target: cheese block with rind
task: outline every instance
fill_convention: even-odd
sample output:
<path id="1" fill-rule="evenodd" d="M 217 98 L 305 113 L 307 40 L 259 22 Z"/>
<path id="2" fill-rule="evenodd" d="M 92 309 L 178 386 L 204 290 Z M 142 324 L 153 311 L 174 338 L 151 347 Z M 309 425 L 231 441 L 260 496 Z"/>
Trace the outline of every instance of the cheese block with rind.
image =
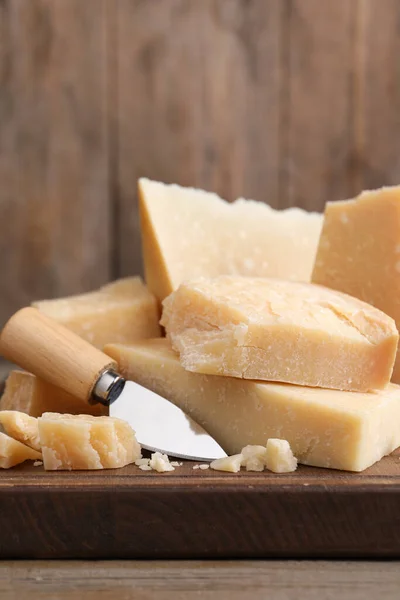
<path id="1" fill-rule="evenodd" d="M 323 227 L 312 277 L 314 282 L 350 294 L 375 306 L 392 317 L 400 328 L 400 185 L 371 191 L 365 191 L 353 200 L 326 203 Z M 392 378 L 394 382 L 400 383 L 400 353 L 398 352 Z"/>
<path id="2" fill-rule="evenodd" d="M 304 281 L 310 280 L 322 222 L 322 215 L 295 208 L 276 210 L 264 203 L 241 198 L 230 204 L 215 194 L 201 190 L 166 184 L 142 178 L 139 182 L 139 202 L 143 252 L 146 283 L 161 302 L 186 279 L 201 276 L 211 277 L 223 274 L 276 277 Z"/>
<path id="3" fill-rule="evenodd" d="M 311 386 L 354 391 L 366 391 L 383 388 L 389 383 L 397 350 L 398 333 L 393 319 L 372 306 L 339 292 L 312 284 L 260 278 L 222 276 L 217 278 L 191 280 L 183 284 L 165 300 L 161 322 L 173 347 L 179 354 L 183 366 L 190 371 Z"/>
<path id="4" fill-rule="evenodd" d="M 97 416 L 107 414 L 106 409 L 103 405 L 99 404 L 90 405 L 89 403 L 84 403 L 79 399 L 48 383 L 28 372 L 15 370 L 10 372 L 6 381 L 4 393 L 0 401 L 0 410 L 5 411 L 21 411 L 35 417 L 41 416 L 45 412 L 57 412 L 64 413 L 79 414 L 83 412 Z"/>
<path id="5" fill-rule="evenodd" d="M 129 343 L 137 339 L 156 337 L 160 335 L 159 316 L 157 302 L 139 277 L 130 277 L 112 282 L 95 291 L 80 295 L 50 300 L 34 301 L 33 306 L 39 309 L 43 313 L 59 322 L 95 346 L 101 349 L 106 343 Z"/>
<path id="6" fill-rule="evenodd" d="M 387 389 L 373 393 L 342 392 L 328 389 L 309 388 L 287 384 L 278 384 L 193 373 L 185 370 L 166 339 L 140 341 L 131 346 L 107 345 L 104 351 L 117 361 L 120 369 L 125 376 L 168 399 L 185 411 L 211 434 L 228 454 L 237 454 L 248 444 L 264 446 L 269 438 L 280 438 L 288 441 L 299 463 L 321 467 L 354 471 L 362 471 L 400 446 L 400 387 L 391 383 Z"/>

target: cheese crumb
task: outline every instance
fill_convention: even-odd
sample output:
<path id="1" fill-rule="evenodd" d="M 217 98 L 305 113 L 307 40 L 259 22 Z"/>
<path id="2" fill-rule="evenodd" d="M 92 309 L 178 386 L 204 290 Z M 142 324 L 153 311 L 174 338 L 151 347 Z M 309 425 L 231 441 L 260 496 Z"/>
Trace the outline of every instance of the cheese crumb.
<path id="1" fill-rule="evenodd" d="M 152 467 L 150 465 L 146 464 L 141 464 L 140 466 L 139 464 L 139 469 L 143 470 L 144 471 L 151 471 L 152 469 Z"/>
<path id="2" fill-rule="evenodd" d="M 136 460 L 134 464 L 137 466 L 147 465 L 148 466 L 150 462 L 150 459 L 148 458 L 140 458 Z"/>
<path id="3" fill-rule="evenodd" d="M 295 471 L 297 467 L 297 460 L 294 456 L 288 441 L 286 440 L 272 438 L 267 440 L 266 451 L 266 465 L 269 470 L 275 473 L 286 473 Z"/>
<path id="4" fill-rule="evenodd" d="M 183 465 L 183 463 L 181 462 L 175 461 L 171 461 L 170 464 L 174 467 L 179 467 Z"/>
<path id="5" fill-rule="evenodd" d="M 201 470 L 205 470 L 209 469 L 210 465 L 208 464 L 203 464 L 199 465 L 199 467 Z"/>
<path id="6" fill-rule="evenodd" d="M 200 466 L 201 465 L 197 464 L 192 467 L 194 471 L 195 470 L 196 470 L 200 468 Z"/>
<path id="7" fill-rule="evenodd" d="M 175 467 L 170 463 L 169 458 L 166 454 L 161 454 L 160 452 L 156 452 L 151 455 L 150 463 L 150 467 L 158 472 L 166 472 L 175 470 Z"/>
<path id="8" fill-rule="evenodd" d="M 34 462 L 33 465 L 35 467 L 41 466 L 43 465 L 43 461 L 38 460 Z"/>
<path id="9" fill-rule="evenodd" d="M 247 445 L 242 449 L 241 453 L 243 456 L 242 462 L 242 466 L 248 471 L 262 472 L 264 470 L 266 463 L 266 447 L 259 445 Z"/>
<path id="10" fill-rule="evenodd" d="M 238 454 L 214 460 L 210 465 L 211 469 L 228 472 L 236 473 L 240 471 L 241 463 L 243 459 L 243 454 Z"/>

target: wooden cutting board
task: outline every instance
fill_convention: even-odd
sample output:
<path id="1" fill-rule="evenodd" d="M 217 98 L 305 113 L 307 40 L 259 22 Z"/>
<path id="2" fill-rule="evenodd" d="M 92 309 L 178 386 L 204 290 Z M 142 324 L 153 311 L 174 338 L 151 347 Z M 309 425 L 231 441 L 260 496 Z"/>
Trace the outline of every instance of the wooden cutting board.
<path id="1" fill-rule="evenodd" d="M 396 452 L 360 475 L 301 466 L 294 474 L 251 473 L 229 474 L 212 471 L 193 470 L 193 463 L 188 462 L 171 473 L 144 472 L 133 466 L 114 471 L 86 472 L 44 472 L 42 468 L 26 465 L 0 473 L 0 558 L 227 558 L 308 557 L 400 557 L 400 452 Z"/>

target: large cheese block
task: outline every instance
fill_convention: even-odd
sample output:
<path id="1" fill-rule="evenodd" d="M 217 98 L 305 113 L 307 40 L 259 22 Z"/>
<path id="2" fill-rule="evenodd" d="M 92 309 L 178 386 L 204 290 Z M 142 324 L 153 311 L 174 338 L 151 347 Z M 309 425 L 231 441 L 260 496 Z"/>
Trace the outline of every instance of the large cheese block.
<path id="1" fill-rule="evenodd" d="M 312 277 L 314 282 L 345 292 L 372 304 L 394 318 L 399 328 L 400 326 L 400 187 L 388 187 L 373 191 L 366 191 L 353 200 L 328 203 L 326 207 L 322 233 Z M 400 354 L 398 354 L 393 374 L 393 381 L 400 383 Z"/>
<path id="2" fill-rule="evenodd" d="M 119 345 L 107 345 L 105 352 L 118 361 L 120 369 L 125 376 L 167 398 L 185 411 L 214 437 L 229 455 L 239 453 L 247 444 L 266 445 L 268 438 L 278 438 L 287 440 L 299 462 L 303 464 L 355 471 L 361 471 L 391 452 L 400 445 L 400 387 L 391 383 L 386 390 L 367 394 L 261 382 L 193 373 L 185 370 L 165 339 L 140 341 L 130 347 Z"/>
<path id="3" fill-rule="evenodd" d="M 266 276 L 305 281 L 310 279 L 322 223 L 322 215 L 294 208 L 278 211 L 261 202 L 239 199 L 230 205 L 215 194 L 196 189 L 164 184 L 146 179 L 139 179 L 139 190 L 142 239 L 146 281 L 151 291 L 162 300 L 188 278 L 203 276 L 215 276 L 223 274 L 239 274 L 249 276 Z"/>
<path id="4" fill-rule="evenodd" d="M 120 419 L 105 416 L 101 417 L 96 417 L 85 415 L 74 415 L 50 413 L 44 413 L 38 420 L 39 434 L 45 470 L 96 470 L 122 467 L 133 462 L 141 457 L 140 446 L 136 440 L 134 432 L 128 423 Z"/>
<path id="5" fill-rule="evenodd" d="M 16 440 L 4 433 L 0 431 L 0 468 L 10 468 L 27 460 L 36 460 L 42 458 L 41 454 L 37 451 Z"/>
<path id="6" fill-rule="evenodd" d="M 41 416 L 45 412 L 56 412 L 76 414 L 85 413 L 96 415 L 102 415 L 106 414 L 107 409 L 101 404 L 90 405 L 81 401 L 73 396 L 27 372 L 14 370 L 16 371 L 11 371 L 6 381 L 4 393 L 0 401 L 0 411 L 21 411 L 35 417 Z"/>
<path id="7" fill-rule="evenodd" d="M 160 335 L 159 318 L 157 301 L 138 276 L 119 280 L 106 285 L 96 291 L 76 296 L 52 300 L 44 300 L 32 303 L 40 311 L 56 320 L 100 349 L 108 342 L 122 343 L 129 343 L 137 339 L 156 337 Z"/>
<path id="8" fill-rule="evenodd" d="M 178 352 L 183 366 L 190 371 L 328 388 L 361 391 L 383 388 L 390 380 L 398 342 L 398 334 L 394 321 L 379 310 L 357 299 L 317 285 L 262 278 L 222 276 L 212 279 L 201 278 L 184 283 L 164 301 L 162 322 L 174 349 Z"/>
<path id="9" fill-rule="evenodd" d="M 0 428 L 3 428 L 5 433 L 11 437 L 40 452 L 41 450 L 38 427 L 38 423 L 37 419 L 23 412 L 12 410 L 0 410 Z"/>

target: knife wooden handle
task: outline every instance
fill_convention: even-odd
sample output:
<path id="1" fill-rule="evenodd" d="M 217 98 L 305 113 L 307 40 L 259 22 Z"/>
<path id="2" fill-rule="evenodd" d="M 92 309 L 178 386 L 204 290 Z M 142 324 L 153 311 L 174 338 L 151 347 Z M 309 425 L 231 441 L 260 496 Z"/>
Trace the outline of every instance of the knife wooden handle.
<path id="1" fill-rule="evenodd" d="M 40 312 L 36 308 L 28 307 L 20 310 L 11 317 L 4 327 L 0 335 L 0 353 L 8 360 L 15 363 L 22 368 L 40 377 L 85 402 L 89 402 L 94 387 L 101 373 L 110 368 L 115 370 L 116 362 L 68 329 Z"/>

